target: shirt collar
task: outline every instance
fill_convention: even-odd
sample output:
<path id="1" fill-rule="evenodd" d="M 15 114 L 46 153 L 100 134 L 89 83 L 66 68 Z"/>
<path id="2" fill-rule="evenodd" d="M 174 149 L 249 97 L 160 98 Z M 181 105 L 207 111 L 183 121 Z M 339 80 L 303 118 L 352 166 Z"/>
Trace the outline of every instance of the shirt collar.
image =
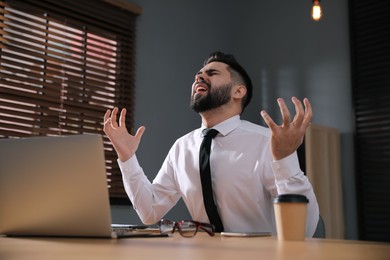
<path id="1" fill-rule="evenodd" d="M 228 135 L 228 134 L 239 126 L 241 122 L 239 114 L 234 116 L 218 124 L 211 128 L 218 130 L 220 134 L 221 134 L 224 136 Z M 206 128 L 202 123 L 200 130 L 200 134 L 202 137 L 202 130 Z"/>

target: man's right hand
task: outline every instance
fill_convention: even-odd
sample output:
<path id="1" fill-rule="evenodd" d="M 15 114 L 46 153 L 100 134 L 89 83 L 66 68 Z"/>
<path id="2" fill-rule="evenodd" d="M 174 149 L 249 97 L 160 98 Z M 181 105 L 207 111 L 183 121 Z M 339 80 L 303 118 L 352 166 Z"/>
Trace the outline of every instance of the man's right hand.
<path id="1" fill-rule="evenodd" d="M 104 125 L 103 130 L 110 140 L 113 146 L 117 153 L 119 160 L 123 162 L 131 158 L 135 153 L 138 148 L 142 136 L 145 130 L 144 125 L 139 128 L 134 136 L 128 133 L 125 123 L 126 108 L 122 109 L 119 119 L 119 126 L 117 120 L 117 114 L 119 109 L 116 106 L 112 111 L 108 110 L 107 111 L 104 116 Z"/>

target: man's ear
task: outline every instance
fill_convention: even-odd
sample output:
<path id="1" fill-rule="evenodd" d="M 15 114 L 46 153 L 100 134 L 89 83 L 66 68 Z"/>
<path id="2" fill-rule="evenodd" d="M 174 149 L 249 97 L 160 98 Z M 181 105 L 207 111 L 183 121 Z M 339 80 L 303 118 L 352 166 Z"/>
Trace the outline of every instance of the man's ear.
<path id="1" fill-rule="evenodd" d="M 246 95 L 247 91 L 247 89 L 245 85 L 239 84 L 241 85 L 235 85 L 233 89 L 232 97 L 235 98 L 241 99 Z"/>

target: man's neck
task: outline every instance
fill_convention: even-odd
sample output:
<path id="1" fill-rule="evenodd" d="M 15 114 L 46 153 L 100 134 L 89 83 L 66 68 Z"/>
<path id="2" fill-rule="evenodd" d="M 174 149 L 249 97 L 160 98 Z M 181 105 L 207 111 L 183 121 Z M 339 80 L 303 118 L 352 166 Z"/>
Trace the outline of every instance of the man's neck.
<path id="1" fill-rule="evenodd" d="M 202 119 L 202 124 L 206 126 L 207 128 L 211 128 L 220 123 L 234 116 L 238 115 L 242 112 L 238 110 L 227 109 L 223 106 L 215 109 L 214 109 L 200 113 L 200 115 Z"/>

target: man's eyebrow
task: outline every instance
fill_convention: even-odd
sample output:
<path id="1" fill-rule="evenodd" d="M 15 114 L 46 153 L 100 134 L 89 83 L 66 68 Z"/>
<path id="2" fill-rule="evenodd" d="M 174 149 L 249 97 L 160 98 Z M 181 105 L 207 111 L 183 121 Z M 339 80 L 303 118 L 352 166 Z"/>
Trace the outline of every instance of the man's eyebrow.
<path id="1" fill-rule="evenodd" d="M 211 68 L 204 71 L 204 72 L 209 75 L 211 73 L 216 72 L 220 72 L 218 71 L 220 70 Z M 198 75 L 202 73 L 202 70 L 201 70 L 196 74 Z"/>

